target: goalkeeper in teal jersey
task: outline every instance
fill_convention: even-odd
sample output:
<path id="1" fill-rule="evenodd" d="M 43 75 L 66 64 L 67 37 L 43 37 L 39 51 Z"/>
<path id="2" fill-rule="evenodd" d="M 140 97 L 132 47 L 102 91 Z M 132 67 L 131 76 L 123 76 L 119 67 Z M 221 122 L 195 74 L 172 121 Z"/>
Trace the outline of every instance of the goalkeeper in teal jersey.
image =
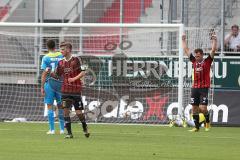
<path id="1" fill-rule="evenodd" d="M 41 81 L 41 93 L 43 97 L 44 95 L 44 103 L 47 104 L 48 112 L 49 132 L 48 130 L 47 134 L 55 134 L 54 119 L 54 100 L 56 100 L 58 109 L 58 116 L 60 128 L 60 134 L 64 134 L 64 121 L 63 110 L 62 106 L 61 93 L 57 92 L 52 89 L 51 88 L 48 82 L 49 78 L 50 78 L 49 73 L 50 71 L 54 71 L 59 60 L 61 60 L 63 57 L 61 53 L 55 51 L 55 42 L 52 40 L 48 40 L 47 43 L 48 52 L 42 59 L 41 68 L 42 72 Z"/>

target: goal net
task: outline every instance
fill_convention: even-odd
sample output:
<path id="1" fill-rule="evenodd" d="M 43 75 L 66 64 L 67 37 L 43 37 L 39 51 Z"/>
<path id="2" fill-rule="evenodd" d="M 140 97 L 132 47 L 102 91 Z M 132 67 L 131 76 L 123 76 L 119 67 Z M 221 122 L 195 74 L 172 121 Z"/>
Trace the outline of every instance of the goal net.
<path id="1" fill-rule="evenodd" d="M 179 24 L 71 24 L 13 23 L 2 23 L 0 26 L 0 87 L 0 118 L 4 120 L 12 120 L 18 118 L 24 118 L 30 121 L 44 121 L 48 119 L 44 115 L 44 107 L 43 98 L 40 93 L 40 81 L 41 73 L 40 66 L 42 57 L 47 53 L 46 41 L 52 39 L 56 42 L 57 46 L 63 41 L 72 42 L 74 56 L 78 56 L 82 58 L 83 65 L 87 66 L 87 74 L 84 80 L 84 85 L 82 96 L 87 120 L 91 122 L 157 123 L 167 123 L 169 119 L 169 115 L 177 115 L 184 116 L 184 108 L 189 104 L 191 80 L 191 64 L 183 54 L 181 46 L 181 36 L 183 32 L 183 25 Z M 189 33 L 190 47 L 195 48 L 200 42 L 194 43 L 194 39 L 196 30 L 192 30 L 186 33 Z M 209 30 L 201 30 L 206 34 Z M 59 46 L 55 49 L 59 51 Z M 202 42 L 207 43 L 204 39 Z"/>

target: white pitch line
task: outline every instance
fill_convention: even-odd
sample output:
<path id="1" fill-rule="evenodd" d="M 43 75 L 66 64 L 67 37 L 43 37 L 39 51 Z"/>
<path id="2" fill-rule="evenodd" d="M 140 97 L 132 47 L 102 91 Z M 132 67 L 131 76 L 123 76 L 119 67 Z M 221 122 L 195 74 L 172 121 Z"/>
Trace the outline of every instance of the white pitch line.
<path id="1" fill-rule="evenodd" d="M 8 131 L 13 129 L 0 129 L 0 131 Z"/>
<path id="2" fill-rule="evenodd" d="M 149 134 L 138 132 L 140 133 L 134 132 L 124 132 L 118 133 L 114 132 L 116 133 L 108 132 L 91 132 L 92 136 L 97 135 L 107 135 L 105 134 L 110 135 L 108 134 L 113 135 L 128 135 L 145 136 L 160 136 L 177 137 L 185 137 L 187 138 L 185 139 L 191 139 L 187 137 L 185 136 L 187 135 L 186 134 L 182 135 L 176 135 L 178 134 L 174 135 L 164 134 L 163 132 L 156 134 Z M 201 135 L 193 138 L 202 138 L 219 139 L 227 139 L 240 140 L 240 138 L 232 137 L 228 137 L 222 136 L 218 137 L 205 135 L 206 136 L 202 135 Z M 45 130 L 22 130 L 20 131 L 35 132 L 41 132 L 45 133 L 47 131 Z M 17 130 L 11 129 L 0 129 L 0 131 L 14 131 L 14 132 Z M 75 131 L 73 130 L 74 133 L 82 133 L 82 131 L 77 131 L 79 130 Z M 197 133 L 188 133 L 191 134 L 199 134 Z M 55 134 L 58 135 L 58 133 Z"/>

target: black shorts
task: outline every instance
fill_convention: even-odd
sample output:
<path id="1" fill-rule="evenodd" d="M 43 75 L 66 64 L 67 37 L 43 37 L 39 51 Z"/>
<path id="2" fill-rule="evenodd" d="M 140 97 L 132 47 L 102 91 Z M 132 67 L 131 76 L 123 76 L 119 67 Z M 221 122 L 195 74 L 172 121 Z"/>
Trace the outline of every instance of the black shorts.
<path id="1" fill-rule="evenodd" d="M 210 89 L 206 88 L 192 88 L 191 91 L 191 104 L 194 105 L 200 105 L 198 104 L 204 105 L 208 105 L 208 90 Z"/>
<path id="2" fill-rule="evenodd" d="M 81 95 L 75 95 L 63 94 L 62 97 L 63 107 L 66 108 L 72 108 L 70 107 L 74 106 L 75 110 L 84 110 L 84 108 Z"/>

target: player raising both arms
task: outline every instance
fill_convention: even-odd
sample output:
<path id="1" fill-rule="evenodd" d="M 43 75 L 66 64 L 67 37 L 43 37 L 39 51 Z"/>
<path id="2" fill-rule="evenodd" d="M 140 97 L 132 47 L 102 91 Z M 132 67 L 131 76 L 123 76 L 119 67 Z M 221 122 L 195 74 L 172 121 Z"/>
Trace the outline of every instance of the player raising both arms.
<path id="1" fill-rule="evenodd" d="M 72 45 L 69 43 L 62 43 L 60 46 L 61 51 L 64 57 L 61 61 L 59 61 L 58 65 L 55 72 L 56 76 L 63 80 L 62 89 L 62 97 L 64 110 L 64 114 L 65 126 L 68 132 L 65 138 L 73 138 L 73 136 L 71 126 L 71 121 L 69 113 L 72 106 L 73 105 L 75 109 L 77 115 L 82 124 L 83 131 L 85 136 L 89 137 L 90 133 L 88 132 L 88 128 L 85 120 L 84 109 L 81 95 L 82 89 L 82 85 L 81 78 L 85 76 L 85 71 L 81 69 L 81 62 L 80 58 L 72 56 Z"/>
<path id="2" fill-rule="evenodd" d="M 64 134 L 64 124 L 63 111 L 62 107 L 61 94 L 51 89 L 51 88 L 49 84 L 49 74 L 50 70 L 54 71 L 57 64 L 59 60 L 61 60 L 63 57 L 61 53 L 55 51 L 55 42 L 52 40 L 48 40 L 47 42 L 48 54 L 45 55 L 42 60 L 41 69 L 43 70 L 41 80 L 41 93 L 44 97 L 44 103 L 47 104 L 48 111 L 49 131 L 48 130 L 47 134 L 55 134 L 54 119 L 54 111 L 53 104 L 55 99 L 57 102 L 58 110 L 58 114 L 60 129 L 60 134 Z"/>
<path id="3" fill-rule="evenodd" d="M 187 46 L 186 39 L 186 35 L 182 35 L 182 40 L 183 48 L 185 52 L 189 58 L 192 63 L 193 67 L 193 73 L 192 75 L 193 83 L 191 91 L 191 103 L 192 107 L 193 119 L 196 127 L 189 131 L 195 132 L 199 131 L 200 124 L 199 123 L 199 113 L 203 113 L 205 117 L 206 121 L 205 122 L 205 131 L 209 131 L 210 126 L 210 122 L 209 113 L 207 109 L 208 101 L 208 94 L 210 86 L 210 70 L 217 47 L 217 39 L 215 33 L 212 33 L 211 36 L 212 43 L 212 47 L 209 55 L 205 59 L 203 58 L 204 54 L 202 49 L 199 48 L 194 50 L 194 54 L 190 52 L 189 48 Z"/>

